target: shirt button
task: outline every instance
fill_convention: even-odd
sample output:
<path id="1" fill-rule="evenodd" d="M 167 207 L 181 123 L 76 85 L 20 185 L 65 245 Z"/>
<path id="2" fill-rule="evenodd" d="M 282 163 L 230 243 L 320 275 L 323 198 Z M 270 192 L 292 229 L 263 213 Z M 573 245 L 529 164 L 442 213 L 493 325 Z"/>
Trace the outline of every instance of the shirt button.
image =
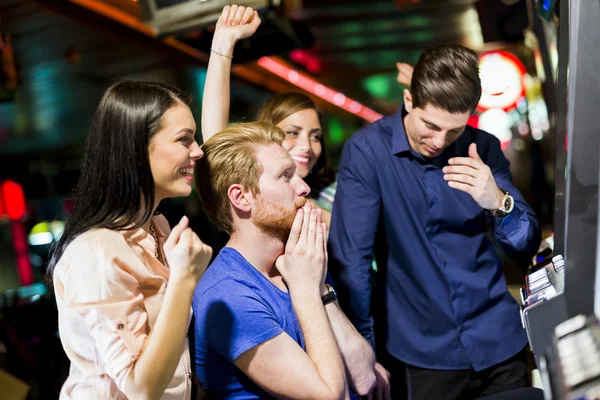
<path id="1" fill-rule="evenodd" d="M 435 197 L 434 196 L 431 200 L 431 204 L 436 204 L 437 202 L 437 198 Z"/>
<path id="2" fill-rule="evenodd" d="M 125 327 L 124 326 L 122 323 L 119 323 L 117 326 L 118 329 L 121 330 Z"/>

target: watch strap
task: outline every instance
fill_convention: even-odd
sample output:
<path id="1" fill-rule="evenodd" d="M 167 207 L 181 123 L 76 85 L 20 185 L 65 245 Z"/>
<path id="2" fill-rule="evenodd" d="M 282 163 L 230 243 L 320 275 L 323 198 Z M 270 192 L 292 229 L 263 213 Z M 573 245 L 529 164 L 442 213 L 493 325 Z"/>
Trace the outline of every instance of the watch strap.
<path id="1" fill-rule="evenodd" d="M 323 305 L 326 305 L 336 300 L 337 298 L 337 294 L 331 285 L 327 284 L 326 285 L 327 290 L 328 288 L 328 293 L 320 298 L 322 298 Z"/>

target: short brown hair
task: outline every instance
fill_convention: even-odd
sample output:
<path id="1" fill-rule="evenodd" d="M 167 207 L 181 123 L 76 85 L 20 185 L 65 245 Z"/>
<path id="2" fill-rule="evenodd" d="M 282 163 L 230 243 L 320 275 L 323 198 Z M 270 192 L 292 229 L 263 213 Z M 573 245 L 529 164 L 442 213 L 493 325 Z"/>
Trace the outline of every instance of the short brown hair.
<path id="1" fill-rule="evenodd" d="M 308 96 L 304 94 L 296 92 L 290 92 L 286 93 L 279 93 L 269 98 L 263 105 L 258 113 L 257 120 L 277 125 L 286 118 L 294 113 L 308 109 L 312 109 L 317 113 L 322 130 L 324 130 L 324 124 L 323 115 L 313 100 Z M 320 141 L 322 149 L 321 155 L 317 160 L 312 172 L 308 176 L 303 179 L 311 188 L 310 196 L 318 196 L 321 190 L 330 185 L 335 179 L 335 173 L 328 165 L 326 146 L 323 133 L 320 137 Z"/>
<path id="2" fill-rule="evenodd" d="M 414 68 L 411 83 L 411 91 L 413 107 L 423 108 L 428 104 L 441 108 L 451 113 L 457 113 L 474 112 L 481 96 L 481 83 L 479 75 L 479 59 L 477 53 L 463 46 L 454 44 L 432 47 L 423 52 Z"/>
<path id="3" fill-rule="evenodd" d="M 232 184 L 240 184 L 254 194 L 259 194 L 259 178 L 263 171 L 263 167 L 257 159 L 256 154 L 258 147 L 271 144 L 281 144 L 285 136 L 284 132 L 279 128 L 271 124 L 263 122 L 251 122 L 232 125 L 216 134 L 202 145 L 204 156 L 196 162 L 194 173 L 196 188 L 204 210 L 209 219 L 219 228 L 231 233 L 233 228 L 229 201 L 227 191 Z"/>

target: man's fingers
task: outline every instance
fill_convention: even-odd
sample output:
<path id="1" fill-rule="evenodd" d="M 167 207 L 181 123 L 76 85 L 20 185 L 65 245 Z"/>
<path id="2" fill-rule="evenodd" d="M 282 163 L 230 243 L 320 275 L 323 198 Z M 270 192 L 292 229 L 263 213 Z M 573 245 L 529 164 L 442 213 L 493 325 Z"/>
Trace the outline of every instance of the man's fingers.
<path id="1" fill-rule="evenodd" d="M 315 248 L 317 252 L 317 254 L 322 254 L 324 259 L 325 257 L 325 249 L 323 244 L 324 242 L 324 238 L 323 234 L 322 223 L 316 221 L 315 226 L 316 235 L 315 240 Z M 317 212 L 318 215 L 321 211 L 319 208 Z M 317 214 L 317 220 L 320 219 Z"/>
<path id="2" fill-rule="evenodd" d="M 471 143 L 471 144 L 469 147 L 469 157 L 473 159 L 478 161 L 482 161 L 478 153 L 476 144 L 475 143 Z"/>
<path id="3" fill-rule="evenodd" d="M 389 382 L 389 375 L 388 377 L 388 381 L 387 379 L 386 384 L 384 390 L 384 400 L 391 400 L 391 390 Z"/>
<path id="4" fill-rule="evenodd" d="M 480 175 L 480 170 L 478 170 L 472 167 L 468 166 L 457 165 L 453 165 L 451 166 L 446 166 L 441 170 L 445 174 L 461 174 L 470 176 L 476 178 Z"/>
<path id="5" fill-rule="evenodd" d="M 476 186 L 476 179 L 468 175 L 460 174 L 445 174 L 444 176 L 444 180 L 454 182 L 458 182 L 466 184 L 470 186 Z"/>
<path id="6" fill-rule="evenodd" d="M 471 158 L 467 157 L 453 157 L 455 158 L 451 158 L 448 162 L 453 166 L 459 165 L 468 166 L 477 169 L 481 168 L 482 165 L 481 161 L 475 160 Z"/>
<path id="7" fill-rule="evenodd" d="M 308 232 L 312 207 L 311 203 L 307 203 L 303 208 L 304 212 L 303 213 L 302 227 L 297 244 L 301 246 L 306 246 L 308 238 Z"/>
<path id="8" fill-rule="evenodd" d="M 304 209 L 298 209 L 293 223 L 291 228 L 289 237 L 286 246 L 295 246 L 300 238 L 304 216 Z"/>
<path id="9" fill-rule="evenodd" d="M 381 381 L 378 381 L 376 385 L 376 396 L 377 400 L 385 400 L 384 397 L 384 389 Z"/>
<path id="10" fill-rule="evenodd" d="M 450 182 L 449 180 L 448 185 L 453 188 L 467 193 L 471 195 L 472 194 L 473 186 L 468 185 L 463 183 L 451 181 Z"/>
<path id="11" fill-rule="evenodd" d="M 313 208 L 311 211 L 310 215 L 308 231 L 308 235 L 307 237 L 308 241 L 307 244 L 308 244 L 307 248 L 314 249 L 316 248 L 317 238 L 318 240 L 317 233 L 317 227 L 316 223 L 318 211 L 317 209 Z"/>

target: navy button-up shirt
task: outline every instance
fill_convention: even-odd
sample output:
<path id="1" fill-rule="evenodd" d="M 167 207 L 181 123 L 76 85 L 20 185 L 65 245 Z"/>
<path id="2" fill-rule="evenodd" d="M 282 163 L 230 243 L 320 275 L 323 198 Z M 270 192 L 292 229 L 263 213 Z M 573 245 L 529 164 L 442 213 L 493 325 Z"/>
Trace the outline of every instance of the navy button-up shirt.
<path id="1" fill-rule="evenodd" d="M 395 115 L 386 117 L 354 134 L 345 144 L 341 159 L 329 240 L 330 269 L 348 316 L 362 335 L 373 344 L 373 319 L 371 315 L 372 281 L 370 277 L 376 234 L 381 228 L 387 243 L 386 264 L 379 272 L 385 282 L 384 289 L 386 324 L 386 348 L 389 354 L 402 361 L 422 368 L 439 369 L 484 369 L 510 358 L 526 345 L 526 334 L 521 325 L 518 305 L 507 290 L 499 259 L 485 232 L 490 221 L 495 242 L 511 257 L 523 259 L 533 256 L 540 242 L 540 229 L 534 213 L 512 183 L 509 164 L 502 151 L 498 139 L 483 131 L 470 127 L 438 157 L 429 160 L 411 149 L 402 123 L 405 112 L 402 107 Z M 498 186 L 512 195 L 515 201 L 514 211 L 502 219 L 492 219 L 467 193 L 451 188 L 443 178 L 442 169 L 451 157 L 468 157 L 468 147 L 474 141 L 481 158 L 491 169 Z"/>

